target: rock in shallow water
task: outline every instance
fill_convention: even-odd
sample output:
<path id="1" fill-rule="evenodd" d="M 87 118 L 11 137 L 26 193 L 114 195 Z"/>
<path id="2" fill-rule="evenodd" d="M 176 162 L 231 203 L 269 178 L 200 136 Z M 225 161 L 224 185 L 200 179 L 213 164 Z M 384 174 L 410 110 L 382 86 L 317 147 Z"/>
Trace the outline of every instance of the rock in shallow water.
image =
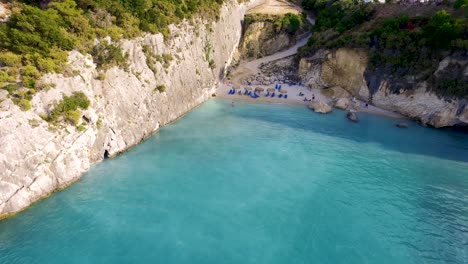
<path id="1" fill-rule="evenodd" d="M 309 105 L 309 108 L 313 110 L 318 113 L 326 114 L 331 112 L 332 111 L 332 107 L 326 103 L 322 101 L 315 99 L 317 100 L 313 100 Z"/>
<path id="2" fill-rule="evenodd" d="M 350 121 L 358 123 L 356 122 L 359 122 L 359 119 L 356 113 L 351 111 L 348 111 L 346 116 Z"/>
<path id="3" fill-rule="evenodd" d="M 408 128 L 408 124 L 404 123 L 399 123 L 395 125 L 398 127 L 401 128 Z"/>

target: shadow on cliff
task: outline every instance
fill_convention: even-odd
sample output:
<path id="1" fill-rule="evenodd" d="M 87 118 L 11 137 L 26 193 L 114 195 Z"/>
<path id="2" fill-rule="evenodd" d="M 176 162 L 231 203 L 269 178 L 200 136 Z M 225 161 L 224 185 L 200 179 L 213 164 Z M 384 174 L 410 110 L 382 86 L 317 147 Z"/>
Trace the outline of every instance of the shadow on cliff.
<path id="1" fill-rule="evenodd" d="M 239 104 L 239 108 L 231 113 L 242 118 L 254 119 L 264 122 L 270 122 L 295 128 L 328 135 L 334 137 L 338 137 L 357 142 L 378 144 L 387 149 L 404 153 L 409 153 L 456 161 L 468 162 L 468 134 L 452 129 L 438 129 L 426 128 L 414 122 L 404 121 L 409 124 L 409 128 L 405 129 L 395 127 L 401 120 L 359 113 L 360 123 L 351 123 L 346 118 L 346 112 L 338 110 L 334 110 L 332 114 L 324 115 L 318 114 L 308 110 L 304 111 L 297 111 L 297 107 L 305 107 L 303 106 L 287 106 L 283 108 L 273 108 L 280 110 L 276 112 L 272 112 L 272 108 L 267 105 L 260 105 Z M 245 111 L 245 108 L 252 108 L 252 111 Z"/>

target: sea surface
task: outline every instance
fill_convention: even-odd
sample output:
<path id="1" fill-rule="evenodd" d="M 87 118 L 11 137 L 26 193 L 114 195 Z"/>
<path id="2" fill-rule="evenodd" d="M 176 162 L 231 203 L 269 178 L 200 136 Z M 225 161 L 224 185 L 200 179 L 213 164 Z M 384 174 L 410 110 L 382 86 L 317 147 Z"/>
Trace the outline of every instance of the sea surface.
<path id="1" fill-rule="evenodd" d="M 361 123 L 347 122 L 344 112 L 336 111 L 329 115 L 316 114 L 302 106 L 237 103 L 232 108 L 230 101 L 217 99 L 210 101 L 125 154 L 94 166 L 78 183 L 34 205 L 23 213 L 0 222 L 0 263 L 204 263 L 269 263 L 393 263 L 468 263 L 468 134 L 425 128 L 413 123 L 406 130 L 395 127 L 397 120 L 361 114 Z"/>

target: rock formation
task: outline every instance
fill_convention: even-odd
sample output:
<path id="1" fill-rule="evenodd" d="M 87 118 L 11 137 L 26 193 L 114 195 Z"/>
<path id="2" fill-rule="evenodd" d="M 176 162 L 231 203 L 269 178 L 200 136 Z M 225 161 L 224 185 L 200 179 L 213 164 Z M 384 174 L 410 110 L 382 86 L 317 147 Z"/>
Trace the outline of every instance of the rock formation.
<path id="1" fill-rule="evenodd" d="M 101 161 L 106 155 L 114 156 L 137 144 L 154 133 L 161 127 L 178 118 L 206 100 L 215 92 L 218 82 L 222 77 L 241 36 L 241 22 L 248 6 L 259 4 L 257 0 L 239 4 L 236 0 L 226 1 L 221 10 L 220 18 L 218 22 L 196 21 L 208 27 L 196 27 L 187 22 L 170 27 L 172 39 L 164 41 L 162 34 L 148 35 L 131 40 L 122 40 L 119 44 L 128 56 L 129 69 L 112 68 L 105 73 L 105 78 L 98 72 L 90 56 L 74 51 L 69 54 L 69 63 L 76 76 L 66 76 L 59 74 L 47 74 L 40 82 L 54 84 L 56 88 L 46 89 L 37 93 L 32 100 L 33 110 L 22 112 L 7 96 L 6 91 L 0 90 L 0 170 L 0 217 L 20 211 L 39 199 L 54 191 L 65 187 L 77 180 L 88 170 L 91 164 Z M 91 102 L 90 108 L 83 113 L 82 119 L 87 119 L 88 125 L 81 131 L 73 126 L 53 126 L 39 117 L 49 110 L 54 101 L 60 100 L 63 94 L 68 95 L 76 91 L 84 92 Z M 142 46 L 146 46 L 155 54 L 172 54 L 176 58 L 166 65 L 156 62 L 156 72 L 147 65 Z M 155 89 L 159 84 L 167 87 L 166 91 L 160 92 Z M 212 62 L 207 61 L 207 49 Z"/>
<path id="2" fill-rule="evenodd" d="M 284 29 L 281 29 L 281 20 L 284 15 L 249 14 L 250 18 L 245 20 L 253 20 L 244 23 L 244 32 L 239 49 L 241 58 L 259 58 L 270 55 L 288 48 L 296 44 L 299 39 L 304 38 L 309 29 L 308 21 L 305 20 L 297 31 L 293 33 L 288 32 Z"/>
<path id="3" fill-rule="evenodd" d="M 407 80 L 395 79 L 378 76 L 378 73 L 368 72 L 366 51 L 341 48 L 335 51 L 321 50 L 316 52 L 310 58 L 302 58 L 299 63 L 298 73 L 304 83 L 313 88 L 327 88 L 325 94 L 329 88 L 338 86 L 346 90 L 349 94 L 367 102 L 368 101 L 380 108 L 399 113 L 433 127 L 443 127 L 457 125 L 468 125 L 468 104 L 466 99 L 445 97 L 435 94 L 430 88 L 431 84 L 426 81 L 411 82 L 416 78 L 407 75 Z M 458 78 L 468 80 L 468 65 L 467 60 L 456 59 L 449 56 L 439 63 L 438 70 L 432 74 L 436 77 L 453 69 L 457 68 Z M 412 89 L 406 89 L 396 81 L 400 82 L 404 81 L 412 87 Z M 334 96 L 335 90 L 331 89 L 329 93 Z"/>
<path id="4" fill-rule="evenodd" d="M 351 121 L 356 123 L 359 122 L 359 119 L 357 115 L 354 111 L 348 111 L 346 117 Z"/>
<path id="5" fill-rule="evenodd" d="M 335 107 L 339 109 L 346 110 L 350 107 L 350 100 L 347 98 L 341 98 L 337 100 L 335 104 Z"/>
<path id="6" fill-rule="evenodd" d="M 316 99 L 309 104 L 309 108 L 313 110 L 318 113 L 325 114 L 332 112 L 332 107 L 328 104 L 320 100 Z"/>

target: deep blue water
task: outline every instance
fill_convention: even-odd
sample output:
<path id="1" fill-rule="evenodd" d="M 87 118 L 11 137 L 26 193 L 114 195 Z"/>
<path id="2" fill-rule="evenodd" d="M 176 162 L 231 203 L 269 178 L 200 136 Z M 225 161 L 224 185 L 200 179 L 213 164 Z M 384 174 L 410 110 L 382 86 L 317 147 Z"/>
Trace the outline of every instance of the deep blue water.
<path id="1" fill-rule="evenodd" d="M 155 136 L 123 155 L 95 166 L 75 185 L 40 202 L 21 214 L 0 222 L 0 263 L 299 263 L 468 263 L 468 135 L 426 128 L 413 124 L 407 129 L 395 128 L 396 120 L 361 114 L 361 122 L 356 124 L 346 121 L 344 112 L 336 111 L 329 115 L 316 114 L 301 106 L 270 105 L 238 103 L 232 108 L 229 101 L 211 100 L 174 124 L 164 128 Z"/>

